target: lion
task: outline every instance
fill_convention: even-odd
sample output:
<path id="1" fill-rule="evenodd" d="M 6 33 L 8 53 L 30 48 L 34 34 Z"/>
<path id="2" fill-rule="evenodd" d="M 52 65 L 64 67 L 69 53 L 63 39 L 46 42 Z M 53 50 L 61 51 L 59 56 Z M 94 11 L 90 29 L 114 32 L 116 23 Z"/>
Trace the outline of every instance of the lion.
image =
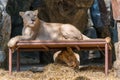
<path id="1" fill-rule="evenodd" d="M 23 19 L 24 26 L 22 30 L 22 35 L 19 35 L 12 38 L 10 40 L 8 43 L 8 47 L 14 47 L 18 41 L 23 40 L 78 40 L 91 39 L 81 33 L 76 27 L 70 24 L 54 23 L 48 23 L 43 21 L 39 19 L 37 15 L 38 15 L 38 10 L 35 10 L 33 11 L 19 12 L 20 15 Z"/>
<path id="2" fill-rule="evenodd" d="M 72 49 L 73 48 L 67 47 L 67 49 L 59 51 L 56 52 L 53 57 L 54 59 L 54 61 L 55 63 L 64 64 L 73 68 L 77 68 L 78 70 L 80 63 L 80 59 L 79 54 L 75 53 Z"/>

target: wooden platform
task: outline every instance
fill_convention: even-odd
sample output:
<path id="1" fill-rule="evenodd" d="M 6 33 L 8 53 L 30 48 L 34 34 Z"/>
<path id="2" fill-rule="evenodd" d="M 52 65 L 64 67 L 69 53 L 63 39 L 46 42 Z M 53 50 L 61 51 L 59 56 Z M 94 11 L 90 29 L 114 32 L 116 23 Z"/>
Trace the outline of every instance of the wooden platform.
<path id="1" fill-rule="evenodd" d="M 105 39 L 91 39 L 93 40 L 88 40 L 72 41 L 41 41 L 37 40 L 25 41 L 20 41 L 16 44 L 15 48 L 9 48 L 9 74 L 12 74 L 12 54 L 13 54 L 12 50 L 17 50 L 17 71 L 21 70 L 20 69 L 20 51 L 37 51 L 35 50 L 40 51 L 40 50 L 47 51 L 56 49 L 60 50 L 63 49 L 67 47 L 70 47 L 77 50 L 96 50 L 94 49 L 99 50 L 105 50 L 105 72 L 106 76 L 108 73 L 108 69 L 111 68 L 112 62 L 112 58 L 111 60 L 112 56 L 110 49 L 111 50 L 110 42 L 109 44 Z"/>

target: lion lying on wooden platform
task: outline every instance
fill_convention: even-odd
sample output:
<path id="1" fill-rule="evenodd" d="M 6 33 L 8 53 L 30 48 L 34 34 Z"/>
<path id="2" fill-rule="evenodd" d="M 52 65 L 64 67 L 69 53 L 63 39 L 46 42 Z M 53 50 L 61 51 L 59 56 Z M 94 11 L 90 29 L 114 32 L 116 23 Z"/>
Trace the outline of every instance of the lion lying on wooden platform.
<path id="1" fill-rule="evenodd" d="M 41 20 L 37 17 L 38 13 L 38 10 L 34 10 L 36 11 L 32 11 L 20 12 L 20 14 L 23 19 L 24 26 L 22 31 L 22 35 L 21 35 L 11 38 L 9 42 L 8 43 L 8 47 L 14 47 L 18 41 L 23 40 L 82 40 L 91 39 L 89 38 L 84 35 L 74 26 L 70 24 L 54 23 L 48 23 Z M 59 51 L 55 53 L 54 58 L 54 59 L 56 63 L 56 60 L 61 60 L 67 64 L 68 64 L 68 66 L 76 67 L 76 64 L 78 67 L 78 62 L 80 62 L 79 57 L 79 55 L 75 55 L 77 54 L 73 52 L 71 48 L 67 48 L 67 50 L 65 51 Z M 74 63 L 69 63 L 72 59 L 73 60 L 72 62 L 76 62 Z M 58 59 L 55 59 L 56 58 L 58 58 Z M 60 58 L 62 59 L 59 59 L 59 57 Z M 62 57 L 61 55 L 62 53 Z M 72 57 L 71 55 L 72 53 Z M 77 59 L 77 63 L 76 61 Z"/>
<path id="2" fill-rule="evenodd" d="M 81 40 L 90 39 L 84 35 L 74 26 L 70 24 L 54 23 L 48 23 L 41 20 L 37 17 L 38 11 L 39 10 L 34 10 L 36 11 L 32 11 L 20 12 L 20 14 L 22 17 L 23 18 L 24 26 L 22 31 L 22 35 L 18 36 L 15 37 L 11 39 L 8 43 L 8 47 L 14 47 L 16 43 L 20 40 Z"/>

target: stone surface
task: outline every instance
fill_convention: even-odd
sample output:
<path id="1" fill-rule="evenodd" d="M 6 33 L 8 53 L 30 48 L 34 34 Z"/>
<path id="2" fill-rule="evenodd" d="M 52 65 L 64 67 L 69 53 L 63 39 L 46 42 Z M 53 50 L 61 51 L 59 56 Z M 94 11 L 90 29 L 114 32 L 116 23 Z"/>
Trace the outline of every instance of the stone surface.
<path id="1" fill-rule="evenodd" d="M 6 56 L 6 55 L 8 52 L 7 44 L 10 38 L 11 32 L 11 17 L 6 13 L 5 9 L 7 1 L 8 0 L 1 0 L 0 3 L 0 63 L 1 63 L 5 60 Z"/>
<path id="2" fill-rule="evenodd" d="M 0 50 L 0 64 L 5 60 L 6 56 L 6 55 L 4 51 Z"/>
<path id="3" fill-rule="evenodd" d="M 11 20 L 10 16 L 6 13 L 3 13 L 2 17 L 3 19 L 2 18 L 3 22 L 1 22 L 0 26 L 2 26 L 0 33 L 1 37 L 2 38 L 0 42 L 0 46 L 1 46 L 3 50 L 6 49 L 7 45 L 8 40 L 9 42 L 11 31 Z"/>
<path id="4" fill-rule="evenodd" d="M 55 22 L 66 23 L 70 23 L 74 25 L 82 32 L 86 29 L 88 20 L 88 15 L 87 11 L 91 6 L 93 2 L 93 0 L 44 0 L 45 5 L 46 4 L 44 8 L 42 7 L 40 7 L 38 8 L 40 13 L 39 16 L 40 18 L 46 21 L 51 22 Z"/>
<path id="5" fill-rule="evenodd" d="M 119 77 L 120 77 L 120 41 L 119 41 L 117 42 L 116 42 L 114 46 L 115 46 L 115 50 L 116 60 L 113 65 L 113 66 L 115 70 L 116 76 Z"/>
<path id="6" fill-rule="evenodd" d="M 5 10 L 6 10 L 6 6 L 7 0 L 1 0 L 0 3 L 0 65 L 3 61 L 4 62 L 3 65 L 3 67 L 7 66 L 6 61 L 8 61 L 4 59 L 6 58 L 7 60 L 6 56 L 8 52 L 8 49 L 7 44 L 10 38 L 11 32 L 11 19 L 10 15 L 7 14 Z"/>

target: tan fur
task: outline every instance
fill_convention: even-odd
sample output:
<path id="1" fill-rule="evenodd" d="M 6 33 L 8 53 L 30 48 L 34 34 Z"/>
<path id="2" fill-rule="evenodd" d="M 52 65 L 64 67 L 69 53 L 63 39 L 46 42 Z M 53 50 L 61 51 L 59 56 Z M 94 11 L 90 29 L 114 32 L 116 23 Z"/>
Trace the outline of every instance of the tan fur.
<path id="1" fill-rule="evenodd" d="M 36 11 L 30 11 L 22 12 L 18 13 L 22 16 L 24 24 L 24 26 L 22 31 L 22 35 L 14 37 L 11 39 L 10 40 L 8 43 L 8 47 L 14 47 L 16 43 L 20 40 L 37 40 L 35 39 L 40 40 L 75 40 L 90 39 L 84 35 L 74 26 L 70 24 L 54 23 L 49 23 L 42 21 L 37 17 L 38 11 L 39 10 L 34 10 Z"/>
<path id="2" fill-rule="evenodd" d="M 58 51 L 54 54 L 54 59 L 55 63 L 66 64 L 71 67 L 75 68 L 79 68 L 80 60 L 79 55 L 77 53 L 73 52 L 73 50 L 69 47 L 68 46 L 66 50 Z"/>

